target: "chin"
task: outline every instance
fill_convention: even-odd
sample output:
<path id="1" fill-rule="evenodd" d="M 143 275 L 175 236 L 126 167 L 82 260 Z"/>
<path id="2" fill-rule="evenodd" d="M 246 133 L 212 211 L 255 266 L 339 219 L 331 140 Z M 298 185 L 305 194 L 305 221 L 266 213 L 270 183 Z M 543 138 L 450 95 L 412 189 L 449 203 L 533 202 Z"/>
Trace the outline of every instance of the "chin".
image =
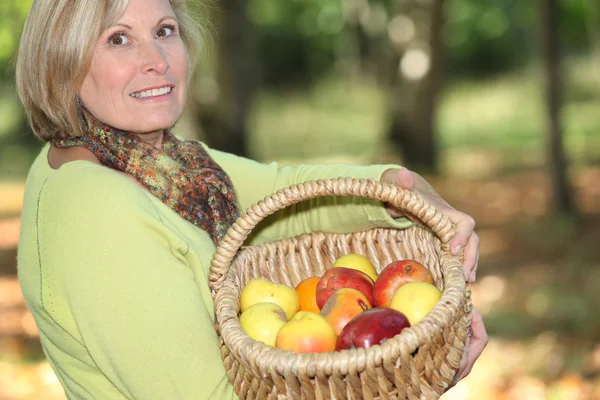
<path id="1" fill-rule="evenodd" d="M 170 129 L 174 126 L 177 121 L 177 118 L 159 118 L 161 119 L 143 118 L 143 117 L 139 120 L 145 120 L 145 122 L 141 124 L 132 123 L 129 131 L 142 133 L 151 132 L 155 132 Z"/>

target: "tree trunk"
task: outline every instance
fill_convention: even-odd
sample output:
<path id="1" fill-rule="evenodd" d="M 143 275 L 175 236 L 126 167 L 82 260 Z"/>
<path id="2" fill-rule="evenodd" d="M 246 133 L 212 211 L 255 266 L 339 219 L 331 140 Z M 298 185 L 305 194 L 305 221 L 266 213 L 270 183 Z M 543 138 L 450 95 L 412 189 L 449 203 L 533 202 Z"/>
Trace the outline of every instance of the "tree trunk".
<path id="1" fill-rule="evenodd" d="M 215 112 L 208 114 L 198 114 L 206 134 L 209 145 L 214 148 L 241 156 L 248 156 L 248 117 L 251 105 L 258 86 L 258 70 L 256 52 L 256 33 L 254 27 L 247 17 L 246 12 L 247 1 L 241 0 L 221 0 L 219 4 L 218 29 L 218 60 L 217 81 L 219 85 L 219 98 Z"/>
<path id="2" fill-rule="evenodd" d="M 417 33 L 413 42 L 428 43 L 429 68 L 425 76 L 415 81 L 408 81 L 400 77 L 396 77 L 393 89 L 393 103 L 391 107 L 392 122 L 389 133 L 389 139 L 401 149 L 402 158 L 405 165 L 423 172 L 436 173 L 438 169 L 437 145 L 435 134 L 435 120 L 437 108 L 437 102 L 443 68 L 443 55 L 444 51 L 443 34 L 444 17 L 443 12 L 444 0 L 433 0 L 425 11 L 429 17 L 425 24 L 414 19 Z M 423 12 L 422 8 L 417 6 L 416 9 Z M 406 46 L 411 48 L 411 43 Z"/>
<path id="3" fill-rule="evenodd" d="M 543 55 L 545 70 L 545 87 L 548 131 L 547 152 L 547 162 L 552 194 L 552 207 L 555 214 L 574 214 L 575 210 L 567 175 L 567 165 L 562 138 L 561 119 L 562 93 L 562 77 L 560 65 L 560 42 L 558 22 L 558 0 L 539 0 L 543 43 Z"/>
<path id="4" fill-rule="evenodd" d="M 591 55 L 594 62 L 596 62 L 600 56 L 600 7 L 597 2 L 597 0 L 585 0 L 584 5 L 586 12 L 586 27 Z"/>

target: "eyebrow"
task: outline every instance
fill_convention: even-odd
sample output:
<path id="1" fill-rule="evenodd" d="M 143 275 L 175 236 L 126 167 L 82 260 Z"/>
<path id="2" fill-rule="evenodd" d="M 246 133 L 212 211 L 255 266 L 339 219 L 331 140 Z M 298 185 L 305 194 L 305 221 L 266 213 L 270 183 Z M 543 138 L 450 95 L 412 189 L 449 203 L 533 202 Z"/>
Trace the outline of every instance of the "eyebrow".
<path id="1" fill-rule="evenodd" d="M 160 25 L 164 20 L 169 19 L 173 19 L 173 20 L 177 21 L 177 19 L 176 17 L 171 15 L 169 15 L 162 17 L 156 24 L 156 25 Z M 121 26 L 130 30 L 133 29 L 132 27 L 126 24 L 122 23 L 118 23 L 113 26 L 114 27 Z"/>

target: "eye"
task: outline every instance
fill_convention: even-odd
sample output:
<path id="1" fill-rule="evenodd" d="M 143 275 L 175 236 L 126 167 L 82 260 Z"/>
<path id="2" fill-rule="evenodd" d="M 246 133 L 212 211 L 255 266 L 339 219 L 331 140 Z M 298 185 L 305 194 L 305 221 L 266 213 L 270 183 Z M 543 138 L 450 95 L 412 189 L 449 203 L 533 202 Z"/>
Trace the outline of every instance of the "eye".
<path id="1" fill-rule="evenodd" d="M 159 38 L 167 37 L 172 35 L 176 32 L 176 27 L 173 25 L 164 25 L 160 26 L 155 35 Z"/>
<path id="2" fill-rule="evenodd" d="M 128 39 L 125 33 L 121 32 L 117 32 L 109 37 L 108 42 L 108 43 L 112 45 L 119 46 L 126 44 L 128 41 Z"/>

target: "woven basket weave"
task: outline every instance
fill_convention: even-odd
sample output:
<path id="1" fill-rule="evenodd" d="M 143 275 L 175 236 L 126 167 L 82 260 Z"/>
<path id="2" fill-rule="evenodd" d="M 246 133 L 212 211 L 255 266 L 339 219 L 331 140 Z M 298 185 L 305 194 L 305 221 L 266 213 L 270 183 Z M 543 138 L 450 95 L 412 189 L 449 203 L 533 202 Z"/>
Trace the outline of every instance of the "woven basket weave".
<path id="1" fill-rule="evenodd" d="M 460 261 L 448 252 L 448 243 L 456 231 L 450 220 L 412 192 L 370 179 L 341 178 L 306 182 L 280 190 L 249 208 L 233 225 L 217 247 L 211 263 L 210 286 L 215 303 L 217 332 L 219 336 L 222 356 L 228 376 L 238 396 L 245 399 L 437 399 L 446 391 L 458 369 L 471 319 L 471 299 Z M 405 258 L 417 260 L 430 269 L 436 285 L 442 292 L 442 298 L 424 320 L 383 343 L 369 348 L 317 354 L 299 354 L 270 347 L 247 336 L 239 324 L 239 298 L 243 287 L 252 278 L 261 277 L 294 287 L 305 278 L 322 274 L 340 256 L 351 252 L 360 253 L 370 258 L 378 272 L 392 261 Z M 323 196 L 358 196 L 387 202 L 416 217 L 423 223 L 403 230 L 379 229 L 345 234 L 323 233 L 309 233 L 264 244 L 242 247 L 243 243 L 258 223 L 274 212 L 302 201 Z"/>

